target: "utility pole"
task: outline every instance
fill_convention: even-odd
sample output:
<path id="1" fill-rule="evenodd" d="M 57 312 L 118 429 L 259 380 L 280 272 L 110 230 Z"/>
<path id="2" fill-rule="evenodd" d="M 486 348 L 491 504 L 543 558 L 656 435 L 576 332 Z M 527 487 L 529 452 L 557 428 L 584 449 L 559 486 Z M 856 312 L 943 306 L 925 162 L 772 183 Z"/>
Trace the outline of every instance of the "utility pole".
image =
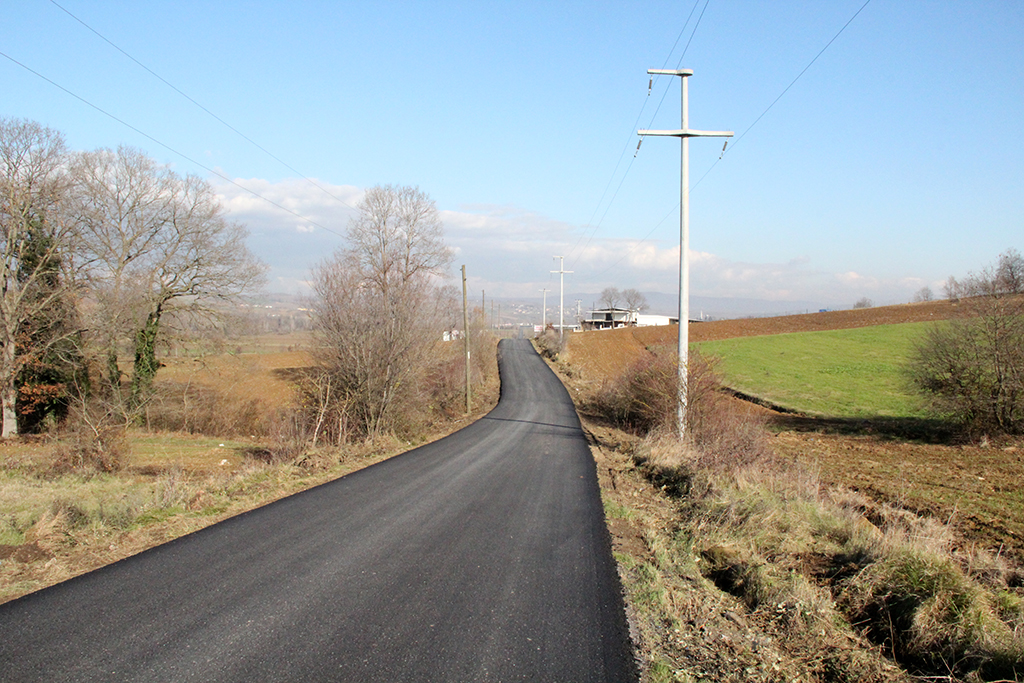
<path id="1" fill-rule="evenodd" d="M 564 256 L 555 256 L 552 258 L 560 260 L 560 269 L 557 271 L 549 271 L 552 273 L 560 273 L 560 300 L 559 335 L 560 343 L 563 337 L 564 325 L 564 274 L 574 272 L 572 271 L 564 271 Z"/>
<path id="2" fill-rule="evenodd" d="M 689 137 L 731 137 L 735 134 L 731 131 L 711 131 L 693 130 L 688 127 L 688 78 L 694 74 L 691 69 L 674 70 L 662 69 L 648 69 L 647 73 L 653 75 L 669 75 L 681 77 L 681 128 L 677 130 L 638 130 L 638 136 L 668 136 L 681 138 L 680 220 L 679 328 L 678 351 L 679 364 L 678 371 L 677 422 L 679 437 L 682 438 L 685 432 L 685 422 L 687 395 L 688 331 L 689 309 L 689 147 Z"/>
<path id="3" fill-rule="evenodd" d="M 576 305 L 577 311 L 576 316 L 577 324 L 581 324 L 581 300 L 576 299 Z"/>
<path id="4" fill-rule="evenodd" d="M 543 293 L 542 314 L 542 328 L 541 333 L 543 334 L 546 329 L 546 295 L 549 290 L 545 289 L 539 290 Z"/>
<path id="5" fill-rule="evenodd" d="M 467 415 L 471 413 L 471 367 L 470 362 L 471 358 L 470 347 L 470 332 L 468 326 L 468 306 L 467 289 L 466 266 L 462 265 L 463 314 L 464 332 L 465 370 L 465 385 L 466 411 Z"/>

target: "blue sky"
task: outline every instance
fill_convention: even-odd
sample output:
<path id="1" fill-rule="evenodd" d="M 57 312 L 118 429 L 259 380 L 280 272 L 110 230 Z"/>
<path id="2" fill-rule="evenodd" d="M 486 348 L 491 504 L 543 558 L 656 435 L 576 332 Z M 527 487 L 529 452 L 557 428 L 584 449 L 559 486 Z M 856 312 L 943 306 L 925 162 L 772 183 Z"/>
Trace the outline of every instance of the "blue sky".
<path id="1" fill-rule="evenodd" d="M 991 264 L 1007 247 L 1024 251 L 1024 3 L 872 0 L 776 104 L 764 112 L 864 4 L 864 0 L 817 2 L 693 0 L 639 3 L 526 2 L 292 3 L 59 1 L 60 6 L 290 166 L 286 167 L 185 99 L 48 0 L 9 0 L 5 5 L 0 51 L 149 136 L 124 126 L 2 56 L 0 116 L 33 119 L 63 132 L 74 150 L 131 144 L 177 169 L 210 178 L 234 217 L 251 227 L 251 248 L 272 266 L 271 290 L 300 291 L 312 265 L 342 243 L 340 234 L 365 188 L 380 184 L 416 185 L 436 199 L 459 264 L 466 263 L 472 289 L 508 297 L 533 297 L 557 284 L 552 255 L 566 255 L 567 289 L 594 293 L 607 286 L 673 293 L 677 285 L 679 143 L 674 139 L 647 138 L 635 160 L 636 128 L 678 128 L 679 78 L 661 77 L 648 97 L 647 68 L 690 68 L 690 124 L 694 128 L 735 130 L 739 137 L 722 158 L 720 140 L 691 141 L 691 242 L 694 296 L 754 298 L 847 307 L 864 295 L 881 304 L 909 301 L 916 290 Z M 324 231 L 243 191 L 240 184 L 335 232 Z"/>

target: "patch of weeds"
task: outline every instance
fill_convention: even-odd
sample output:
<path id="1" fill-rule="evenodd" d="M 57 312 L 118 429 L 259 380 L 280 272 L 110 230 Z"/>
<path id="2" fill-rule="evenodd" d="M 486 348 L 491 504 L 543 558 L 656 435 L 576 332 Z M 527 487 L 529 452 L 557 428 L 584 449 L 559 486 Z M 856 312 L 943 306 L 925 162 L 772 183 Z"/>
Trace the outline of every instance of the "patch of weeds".
<path id="1" fill-rule="evenodd" d="M 1003 678 L 1015 676 L 1024 652 L 1024 635 L 999 619 L 998 600 L 993 610 L 993 602 L 982 588 L 970 581 L 950 558 L 908 549 L 889 554 L 866 568 L 850 582 L 843 596 L 843 601 L 853 618 L 862 624 L 868 637 L 892 651 L 897 658 L 925 671 L 948 670 L 961 674 L 980 669 Z"/>
<path id="2" fill-rule="evenodd" d="M 153 524 L 162 522 L 177 515 L 185 513 L 185 508 L 178 506 L 155 508 L 147 510 L 136 517 L 134 521 L 136 527 L 144 527 Z"/>
<path id="3" fill-rule="evenodd" d="M 25 542 L 24 530 L 19 528 L 16 517 L 10 514 L 5 514 L 0 517 L 0 545 L 19 545 Z"/>
<path id="4" fill-rule="evenodd" d="M 649 664 L 647 671 L 647 680 L 651 683 L 687 683 L 690 681 L 689 677 L 677 677 L 673 669 L 668 663 L 661 659 L 656 659 Z"/>
<path id="5" fill-rule="evenodd" d="M 628 507 L 606 499 L 603 504 L 606 519 L 618 519 L 631 520 L 635 518 L 635 511 Z"/>

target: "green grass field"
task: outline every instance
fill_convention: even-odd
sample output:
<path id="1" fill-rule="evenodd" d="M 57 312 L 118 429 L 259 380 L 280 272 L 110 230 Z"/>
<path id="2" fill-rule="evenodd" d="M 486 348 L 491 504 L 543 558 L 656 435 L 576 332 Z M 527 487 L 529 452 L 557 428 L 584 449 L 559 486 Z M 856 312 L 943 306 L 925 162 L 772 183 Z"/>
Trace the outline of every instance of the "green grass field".
<path id="1" fill-rule="evenodd" d="M 907 323 L 843 330 L 785 334 L 731 339 L 698 344 L 701 351 L 721 358 L 720 370 L 727 386 L 787 408 L 811 414 L 839 417 L 921 417 L 925 415 L 922 404 L 904 378 L 904 366 L 916 340 L 921 338 L 930 323 Z"/>

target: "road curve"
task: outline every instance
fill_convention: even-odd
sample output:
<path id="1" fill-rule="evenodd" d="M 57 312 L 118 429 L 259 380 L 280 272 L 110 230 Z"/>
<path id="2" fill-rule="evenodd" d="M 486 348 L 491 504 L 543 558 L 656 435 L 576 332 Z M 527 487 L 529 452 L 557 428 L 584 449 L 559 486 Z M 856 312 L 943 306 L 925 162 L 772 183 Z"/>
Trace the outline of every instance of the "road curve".
<path id="1" fill-rule="evenodd" d="M 0 681 L 390 681 L 633 681 L 637 679 L 616 571 L 604 522 L 594 464 L 568 393 L 526 340 L 503 340 L 498 349 L 503 392 L 498 406 L 485 418 L 444 439 L 0 607 Z"/>

